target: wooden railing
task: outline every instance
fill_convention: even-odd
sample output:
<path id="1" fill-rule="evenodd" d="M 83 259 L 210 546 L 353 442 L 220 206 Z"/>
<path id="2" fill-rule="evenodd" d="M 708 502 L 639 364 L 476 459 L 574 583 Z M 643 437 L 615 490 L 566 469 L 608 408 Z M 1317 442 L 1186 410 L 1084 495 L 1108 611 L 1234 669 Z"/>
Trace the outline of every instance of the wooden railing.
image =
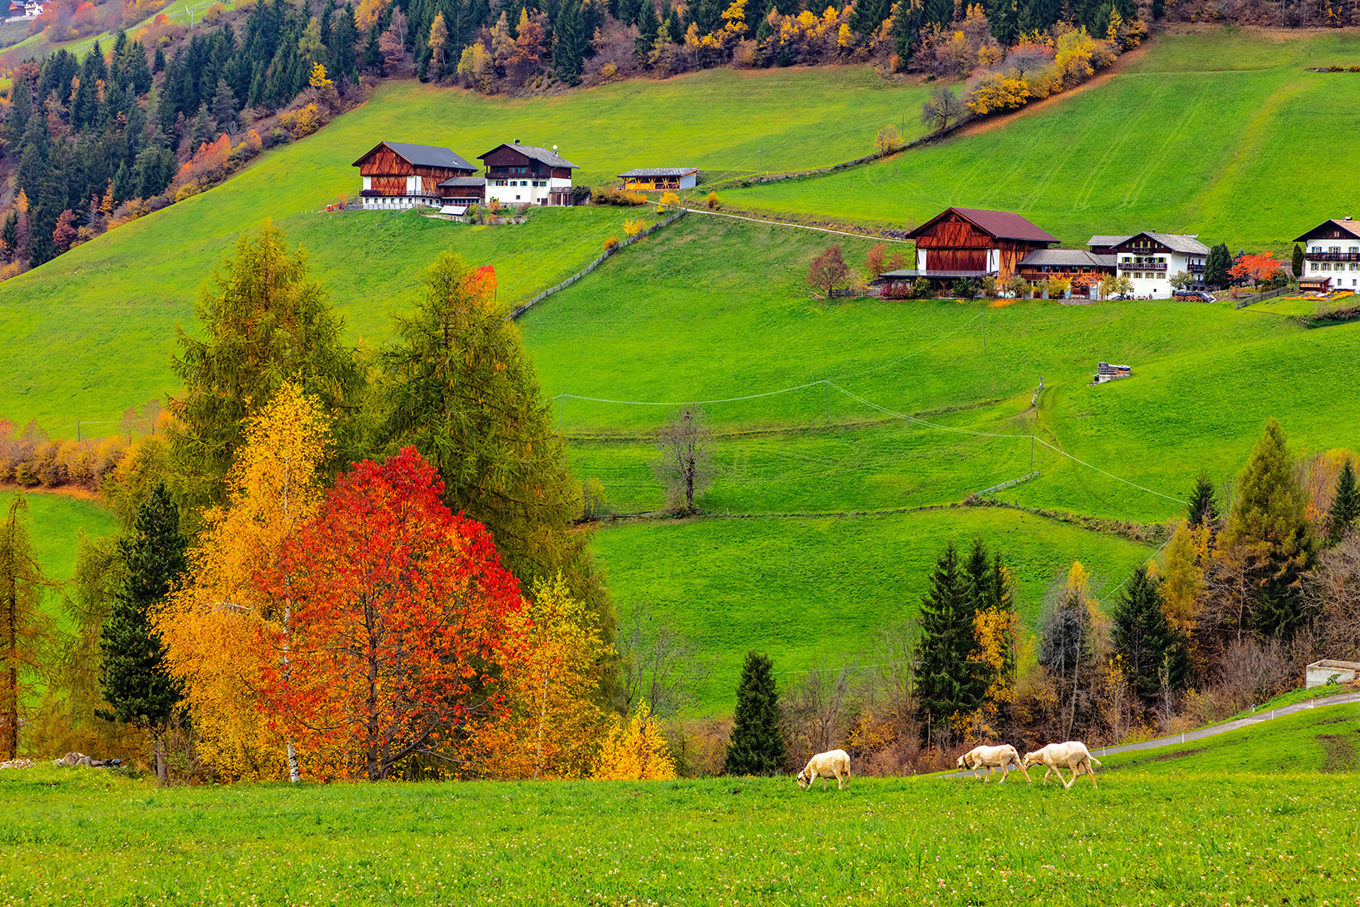
<path id="1" fill-rule="evenodd" d="M 1310 261 L 1360 261 L 1360 253 L 1355 252 L 1339 253 L 1328 252 L 1328 253 L 1311 253 L 1305 253 L 1305 260 Z"/>

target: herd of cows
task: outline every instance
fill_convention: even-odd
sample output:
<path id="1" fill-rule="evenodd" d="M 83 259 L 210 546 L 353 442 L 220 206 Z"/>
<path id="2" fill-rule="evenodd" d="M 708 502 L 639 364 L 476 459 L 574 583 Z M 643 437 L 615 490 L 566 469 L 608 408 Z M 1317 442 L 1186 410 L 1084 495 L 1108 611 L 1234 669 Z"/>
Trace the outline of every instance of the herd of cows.
<path id="1" fill-rule="evenodd" d="M 1015 747 L 1009 745 L 976 747 L 958 758 L 958 769 L 972 771 L 975 777 L 983 781 L 989 780 L 994 770 L 1001 770 L 1003 783 L 1012 768 L 1020 770 L 1028 783 L 1033 783 L 1026 768 L 1042 764 L 1046 766 L 1043 783 L 1047 783 L 1050 773 L 1055 774 L 1068 790 L 1081 774 L 1087 774 L 1096 788 L 1093 766 L 1101 764 L 1080 741 L 1049 744 L 1034 752 L 1026 753 L 1022 759 Z M 799 789 L 807 789 L 820 777 L 823 781 L 823 790 L 827 789 L 830 778 L 835 777 L 841 790 L 850 776 L 850 758 L 844 750 L 839 749 L 814 755 L 797 777 Z M 1073 774 L 1070 780 L 1063 778 L 1060 766 L 1066 766 Z M 986 778 L 978 774 L 979 769 L 986 769 Z"/>

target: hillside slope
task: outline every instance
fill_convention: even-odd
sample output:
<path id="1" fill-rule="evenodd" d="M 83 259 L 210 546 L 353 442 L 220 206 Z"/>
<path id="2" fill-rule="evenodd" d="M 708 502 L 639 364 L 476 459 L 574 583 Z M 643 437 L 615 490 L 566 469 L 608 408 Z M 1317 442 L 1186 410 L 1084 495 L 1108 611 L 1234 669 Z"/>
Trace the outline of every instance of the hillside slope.
<path id="1" fill-rule="evenodd" d="M 1249 29 L 1218 29 L 1161 36 L 1143 55 L 1105 83 L 1008 122 L 1004 128 L 973 134 L 835 175 L 729 192 L 728 200 L 737 207 L 894 225 L 921 223 L 949 205 L 1019 211 L 1069 245 L 1081 246 L 1094 233 L 1148 230 L 1197 233 L 1210 242 L 1226 241 L 1234 253 L 1240 247 L 1285 249 L 1295 236 L 1325 218 L 1352 213 L 1345 175 L 1360 172 L 1360 145 L 1354 139 L 1360 82 L 1352 73 L 1306 73 L 1305 67 L 1360 64 L 1360 33 L 1354 30 L 1283 34 Z"/>

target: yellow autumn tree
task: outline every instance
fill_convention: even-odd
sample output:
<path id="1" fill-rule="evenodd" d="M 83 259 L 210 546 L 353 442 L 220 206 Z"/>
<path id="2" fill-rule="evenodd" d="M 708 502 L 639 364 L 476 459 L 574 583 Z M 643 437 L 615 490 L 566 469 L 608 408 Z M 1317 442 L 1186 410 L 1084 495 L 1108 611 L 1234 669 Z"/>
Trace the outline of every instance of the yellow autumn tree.
<path id="1" fill-rule="evenodd" d="M 674 760 L 657 721 L 651 715 L 644 699 L 629 720 L 616 719 L 614 728 L 604 741 L 594 778 L 598 780 L 668 780 L 676 777 Z"/>
<path id="2" fill-rule="evenodd" d="M 613 649 L 604 642 L 590 607 L 572 597 L 561 575 L 550 581 L 537 583 L 527 606 L 508 617 L 508 635 L 516 641 L 509 659 L 502 666 L 503 709 L 474 733 L 471 758 L 485 773 L 502 780 L 535 778 L 562 779 L 587 777 L 610 720 L 596 703 L 601 677 L 601 665 L 610 662 Z"/>
<path id="3" fill-rule="evenodd" d="M 329 445 L 329 430 L 320 405 L 296 384 L 285 383 L 265 408 L 248 421 L 245 441 L 229 473 L 227 505 L 209 510 L 199 545 L 190 553 L 190 579 L 159 614 L 156 625 L 166 644 L 168 669 L 183 683 L 204 758 L 228 779 L 301 778 L 299 759 L 282 728 L 281 715 L 270 716 L 260 698 L 259 678 L 264 667 L 287 663 L 293 603 L 261 592 L 256 577 L 277 567 L 283 542 L 316 511 L 323 493 L 321 468 Z"/>

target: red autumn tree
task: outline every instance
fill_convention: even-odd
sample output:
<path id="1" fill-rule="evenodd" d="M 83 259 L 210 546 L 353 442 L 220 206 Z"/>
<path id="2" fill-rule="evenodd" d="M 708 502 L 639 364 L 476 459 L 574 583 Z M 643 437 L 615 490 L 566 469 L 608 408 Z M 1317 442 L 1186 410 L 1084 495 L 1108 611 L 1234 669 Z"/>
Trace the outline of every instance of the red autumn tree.
<path id="1" fill-rule="evenodd" d="M 812 260 L 807 280 L 809 284 L 824 291 L 829 299 L 835 287 L 849 278 L 849 269 L 843 258 L 840 244 L 831 247 Z"/>
<path id="2" fill-rule="evenodd" d="M 260 575 L 261 584 L 292 582 L 295 599 L 291 671 L 286 675 L 276 666 L 265 679 L 273 706 L 301 747 L 334 756 L 337 775 L 380 779 L 410 755 L 435 749 L 442 735 L 457 731 L 494 701 L 494 680 L 487 672 L 507 643 L 507 618 L 523 606 L 516 581 L 499 563 L 493 540 L 482 525 L 450 512 L 440 500 L 442 485 L 435 470 L 411 447 L 380 465 L 365 460 L 339 480 L 314 518 L 285 544 L 282 569 Z"/>
<path id="3" fill-rule="evenodd" d="M 68 251 L 77 236 L 77 230 L 75 224 L 75 216 L 73 210 L 67 209 L 60 214 L 53 232 L 53 240 L 60 253 Z"/>
<path id="4" fill-rule="evenodd" d="M 1263 280 L 1268 280 L 1279 274 L 1282 269 L 1281 263 L 1273 257 L 1273 251 L 1267 251 L 1261 254 L 1243 253 L 1229 270 L 1229 276 L 1236 280 L 1250 279 L 1254 285 Z"/>

